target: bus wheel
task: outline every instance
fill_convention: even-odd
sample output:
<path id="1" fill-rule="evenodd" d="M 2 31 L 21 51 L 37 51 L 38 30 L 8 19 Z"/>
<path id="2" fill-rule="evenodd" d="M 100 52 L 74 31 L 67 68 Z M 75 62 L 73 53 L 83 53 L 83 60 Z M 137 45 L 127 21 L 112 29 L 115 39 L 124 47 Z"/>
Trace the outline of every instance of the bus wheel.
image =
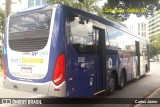
<path id="1" fill-rule="evenodd" d="M 110 89 L 108 91 L 109 96 L 110 95 L 114 93 L 115 89 L 116 82 L 115 77 L 115 75 L 114 74 L 111 74 L 110 83 L 109 81 Z"/>
<path id="2" fill-rule="evenodd" d="M 119 84 L 118 89 L 120 89 L 120 90 L 124 88 L 126 80 L 125 79 L 125 74 L 122 70 L 120 77 L 120 86 Z"/>

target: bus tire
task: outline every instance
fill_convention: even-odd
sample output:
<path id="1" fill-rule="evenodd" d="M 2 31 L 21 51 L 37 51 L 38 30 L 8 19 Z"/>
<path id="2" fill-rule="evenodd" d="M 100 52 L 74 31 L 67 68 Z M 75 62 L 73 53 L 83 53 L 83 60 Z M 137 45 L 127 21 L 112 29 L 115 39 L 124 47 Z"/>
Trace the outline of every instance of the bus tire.
<path id="1" fill-rule="evenodd" d="M 108 91 L 108 95 L 110 95 L 114 93 L 116 86 L 116 81 L 115 76 L 112 72 L 109 84 L 110 85 L 110 89 Z"/>
<path id="2" fill-rule="evenodd" d="M 122 71 L 120 77 L 120 83 L 118 87 L 119 90 L 123 89 L 126 83 L 125 73 Z"/>

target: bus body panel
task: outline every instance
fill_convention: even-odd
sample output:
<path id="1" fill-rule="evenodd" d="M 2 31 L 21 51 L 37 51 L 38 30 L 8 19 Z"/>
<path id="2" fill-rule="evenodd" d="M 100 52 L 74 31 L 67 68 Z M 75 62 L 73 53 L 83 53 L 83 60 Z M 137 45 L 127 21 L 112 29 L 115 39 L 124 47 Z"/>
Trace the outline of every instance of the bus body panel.
<path id="1" fill-rule="evenodd" d="M 48 53 L 47 56 L 49 58 L 43 58 L 47 61 L 44 62 L 47 62 L 46 74 L 43 78 L 37 79 L 32 78 L 30 79 L 34 82 L 40 82 L 38 83 L 50 81 L 52 78 L 54 67 L 56 60 L 57 56 L 61 53 L 65 51 L 65 41 L 64 32 L 62 32 L 64 28 L 63 27 L 63 22 L 64 24 L 62 17 L 63 19 L 63 15 L 61 11 L 62 11 L 61 8 L 58 8 L 55 14 L 56 14 L 55 17 L 54 21 L 51 23 L 55 24 L 50 26 L 54 26 L 51 29 L 51 33 L 46 47 L 43 49 L 47 48 L 46 50 L 51 50 L 50 51 L 46 51 Z M 19 78 L 12 75 L 11 74 L 9 71 L 12 71 L 8 69 L 7 72 L 7 76 L 12 79 L 14 80 L 18 80 Z M 27 52 L 31 55 L 35 57 L 38 53 L 46 52 L 45 51 L 45 50 L 43 50 L 42 48 L 42 50 L 34 52 Z M 15 56 L 13 57 L 18 56 L 16 57 L 22 56 L 23 53 L 26 53 L 24 52 L 17 52 L 17 53 L 15 52 Z M 9 55 L 9 54 L 14 52 L 15 51 L 10 52 L 12 50 L 8 49 L 7 50 L 8 56 L 12 57 L 11 56 L 13 55 Z M 59 41 L 61 42 L 56 42 Z M 43 65 L 42 68 L 44 65 L 43 63 Z M 6 67 L 9 68 L 11 67 Z M 54 17 L 53 15 L 52 17 Z M 9 48 L 8 46 L 7 48 Z M 10 57 L 9 59 L 11 59 Z M 24 58 L 24 55 L 23 56 Z M 47 59 L 49 60 L 46 60 Z"/>
<path id="2" fill-rule="evenodd" d="M 94 96 L 94 94 L 100 91 L 109 90 L 110 88 L 110 77 L 114 70 L 117 74 L 117 85 L 121 84 L 120 83 L 120 76 L 123 69 L 127 70 L 126 71 L 126 82 L 137 77 L 144 74 L 144 68 L 142 68 L 139 75 L 137 75 L 137 68 L 138 56 L 134 54 L 124 51 L 119 54 L 120 50 L 115 48 L 114 46 L 110 45 L 110 49 L 106 44 L 106 48 L 105 62 L 106 66 L 105 81 L 105 89 L 102 84 L 104 80 L 102 69 L 102 58 L 103 60 L 102 54 L 98 55 L 94 53 L 92 54 L 79 54 L 76 50 L 72 43 L 70 43 L 70 39 L 71 38 L 67 37 L 65 26 L 66 21 L 66 17 L 69 12 L 74 12 L 83 15 L 96 22 L 102 24 L 107 27 L 109 26 L 115 28 L 124 32 L 128 32 L 120 26 L 112 22 L 99 17 L 81 10 L 72 8 L 64 5 L 54 5 L 53 7 L 51 24 L 47 46 L 43 49 L 37 51 L 29 52 L 28 53 L 33 56 L 30 58 L 40 58 L 38 54 L 42 52 L 47 52 L 48 54 L 42 58 L 45 63 L 44 65 L 39 66 L 35 69 L 39 70 L 43 69 L 43 76 L 40 78 L 32 78 L 28 76 L 24 77 L 16 76 L 10 72 L 18 69 L 17 64 L 11 64 L 11 61 L 18 61 L 15 63 L 22 61 L 22 57 L 27 57 L 27 55 L 22 55 L 23 52 L 12 51 L 9 46 L 8 41 L 8 35 L 9 21 L 7 24 L 4 41 L 4 56 L 7 76 L 4 81 L 4 87 L 9 89 L 25 91 L 29 92 L 38 93 L 51 96 L 62 97 L 87 97 Z M 53 77 L 56 63 L 58 56 L 63 53 L 65 55 L 66 65 L 66 69 L 65 78 L 63 82 L 59 85 L 55 85 L 53 81 Z M 141 67 L 145 67 L 149 62 L 144 61 L 141 55 L 140 61 L 143 60 L 140 64 Z M 108 31 L 106 31 L 105 36 L 108 36 Z M 134 36 L 131 33 L 130 36 Z M 35 9 L 39 12 L 40 10 Z M 28 12 L 22 13 L 27 14 Z M 15 68 L 11 66 L 14 65 Z M 104 30 L 101 27 L 99 28 Z M 46 8 L 47 6 L 43 7 Z M 22 14 L 20 13 L 17 14 Z M 92 25 L 95 26 L 97 25 Z M 137 39 L 138 40 L 141 38 Z M 13 59 L 15 60 L 10 60 Z"/>
<path id="3" fill-rule="evenodd" d="M 47 74 L 48 70 L 49 55 L 50 51 L 48 51 L 50 48 L 50 41 L 51 43 L 50 39 L 49 39 L 47 44 L 45 48 L 39 51 L 33 52 L 18 52 L 16 53 L 15 51 L 11 50 L 8 44 L 8 41 L 7 43 L 7 47 L 8 57 L 7 55 L 8 60 L 7 60 L 9 65 L 11 64 L 11 61 L 14 62 L 14 59 L 11 58 L 18 57 L 20 56 L 19 60 L 17 61 L 22 62 L 17 64 L 17 65 L 20 64 L 23 62 L 22 57 L 30 57 L 34 56 L 34 57 L 41 52 L 47 52 L 47 55 L 45 56 L 48 56 L 43 58 L 44 61 L 44 58 L 46 58 L 45 61 L 46 59 L 45 63 L 45 67 L 44 69 L 42 65 L 38 66 L 39 67 L 42 69 L 43 68 L 46 73 L 45 74 L 42 78 L 36 78 L 38 79 L 34 78 L 36 79 L 32 78 L 28 78 L 29 76 L 26 78 L 22 76 L 23 77 L 14 76 L 11 72 L 15 71 L 12 66 L 9 66 L 7 68 L 7 75 L 10 79 L 23 81 L 27 81 L 40 82 L 45 82 L 51 79 L 52 78 L 49 78 L 47 77 L 51 75 Z M 9 35 L 7 31 L 7 40 L 7 42 L 9 37 L 8 36 Z M 10 55 L 10 53 L 14 53 L 15 56 Z M 26 64 L 26 68 L 28 66 L 30 66 L 30 64 Z M 21 70 L 18 67 L 19 71 L 18 72 Z M 24 65 L 21 66 L 25 66 L 25 62 Z M 35 64 L 32 65 L 35 66 Z M 26 55 L 23 54 L 28 54 Z M 16 59 L 15 62 L 16 64 Z M 16 66 L 15 68 L 17 69 Z M 43 57 L 42 55 L 41 57 Z M 12 64 L 14 64 L 13 62 Z"/>
<path id="4" fill-rule="evenodd" d="M 51 96 L 61 97 L 65 97 L 66 95 L 66 82 L 64 81 L 63 83 L 58 86 L 57 86 L 51 81 L 43 83 L 37 83 L 25 82 L 14 80 L 12 80 L 8 78 L 6 78 L 5 81 L 5 88 L 11 89 L 14 90 L 23 91 L 37 94 L 41 94 Z M 60 91 L 56 91 L 57 88 Z"/>
<path id="5" fill-rule="evenodd" d="M 8 54 L 12 53 L 14 52 L 10 50 L 7 44 L 5 44 L 5 47 L 8 47 L 3 49 L 5 49 L 7 54 L 5 54 L 5 62 L 7 73 L 7 77 L 4 81 L 4 87 L 6 88 L 19 90 L 36 93 L 45 94 L 43 95 L 59 96 L 63 97 L 66 96 L 66 83 L 65 81 L 57 87 L 53 82 L 52 79 L 53 76 L 55 63 L 58 56 L 60 54 L 63 52 L 65 52 L 65 45 L 66 39 L 64 36 L 64 29 L 63 24 L 64 22 L 62 18 L 63 18 L 63 13 L 61 8 L 55 6 L 52 13 L 53 21 L 51 21 L 51 26 L 54 26 L 50 28 L 50 34 L 47 45 L 48 45 L 46 50 L 51 50 L 46 52 L 50 53 L 46 56 L 48 56 L 48 60 L 46 62 L 48 61 L 46 70 L 47 72 L 45 76 L 43 78 L 37 79 L 28 78 L 18 77 L 13 76 L 10 72 L 10 70 L 8 66 L 8 56 L 12 57 L 10 56 L 13 56 Z M 42 51 L 36 51 L 35 53 L 31 52 L 29 52 L 30 54 L 35 56 L 38 53 Z M 18 51 L 19 55 L 23 53 L 24 52 L 19 52 Z M 33 91 L 35 87 L 36 89 L 37 87 L 36 91 Z M 18 56 L 18 55 L 15 51 L 15 55 Z M 59 89 L 59 91 L 54 91 L 57 89 Z M 28 87 L 28 89 L 23 88 L 25 87 Z M 5 37 L 5 38 L 7 42 L 7 37 Z M 8 35 L 8 32 L 5 34 Z M 41 65 L 42 67 L 43 69 L 43 65 Z M 8 51 L 9 49 L 10 53 Z M 61 42 L 56 42 L 59 41 Z M 7 29 L 6 31 L 8 31 Z"/>
<path id="6" fill-rule="evenodd" d="M 68 62 L 66 79 L 67 87 L 67 96 L 92 96 L 94 95 L 95 85 L 95 78 L 94 61 L 94 55 L 78 54 L 77 53 L 74 49 L 72 45 L 68 45 L 67 52 L 69 53 L 67 54 Z"/>

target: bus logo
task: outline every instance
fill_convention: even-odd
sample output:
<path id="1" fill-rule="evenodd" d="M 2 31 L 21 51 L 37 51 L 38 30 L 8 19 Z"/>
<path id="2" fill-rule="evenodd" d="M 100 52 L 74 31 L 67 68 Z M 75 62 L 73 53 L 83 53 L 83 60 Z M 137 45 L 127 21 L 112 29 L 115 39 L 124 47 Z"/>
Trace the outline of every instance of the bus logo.
<path id="1" fill-rule="evenodd" d="M 82 62 L 80 63 L 85 62 L 85 57 L 78 57 L 78 62 Z"/>
<path id="2" fill-rule="evenodd" d="M 36 56 L 38 53 L 39 52 L 32 52 L 32 56 Z"/>
<path id="3" fill-rule="evenodd" d="M 112 66 L 112 60 L 113 59 L 109 58 L 108 62 L 108 66 L 111 70 Z"/>

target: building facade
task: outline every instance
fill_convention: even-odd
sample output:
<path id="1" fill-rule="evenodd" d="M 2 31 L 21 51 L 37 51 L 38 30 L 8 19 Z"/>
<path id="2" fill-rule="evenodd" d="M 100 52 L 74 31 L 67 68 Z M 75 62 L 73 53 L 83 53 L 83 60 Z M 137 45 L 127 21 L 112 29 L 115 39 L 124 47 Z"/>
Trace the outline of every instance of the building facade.
<path id="1" fill-rule="evenodd" d="M 145 17 L 139 17 L 141 18 L 136 17 L 136 15 L 131 14 L 131 15 L 124 24 L 126 25 L 128 29 L 132 31 L 134 33 L 147 39 L 148 39 L 148 28 L 147 25 L 148 27 L 147 20 Z"/>
<path id="2" fill-rule="evenodd" d="M 23 9 L 34 6 L 45 4 L 47 4 L 47 0 L 20 0 L 22 1 L 18 0 L 12 0 L 11 5 L 11 13 L 14 12 L 16 12 Z M 0 8 L 3 10 L 5 10 L 5 5 L 6 1 L 4 0 L 0 0 Z"/>
<path id="3" fill-rule="evenodd" d="M 160 11 L 155 12 L 152 16 L 151 15 L 148 19 L 148 23 L 149 33 L 149 37 L 152 36 L 159 34 L 160 34 Z"/>
<path id="4" fill-rule="evenodd" d="M 16 12 L 25 8 L 28 8 L 28 1 L 26 0 L 20 0 L 22 1 L 18 0 L 12 0 L 11 5 L 10 4 L 11 8 L 10 13 Z M 8 0 L 0 0 L 0 8 L 3 10 L 5 10 L 6 2 Z"/>
<path id="5" fill-rule="evenodd" d="M 47 4 L 47 0 L 28 0 L 28 7 L 37 6 L 38 5 Z"/>

